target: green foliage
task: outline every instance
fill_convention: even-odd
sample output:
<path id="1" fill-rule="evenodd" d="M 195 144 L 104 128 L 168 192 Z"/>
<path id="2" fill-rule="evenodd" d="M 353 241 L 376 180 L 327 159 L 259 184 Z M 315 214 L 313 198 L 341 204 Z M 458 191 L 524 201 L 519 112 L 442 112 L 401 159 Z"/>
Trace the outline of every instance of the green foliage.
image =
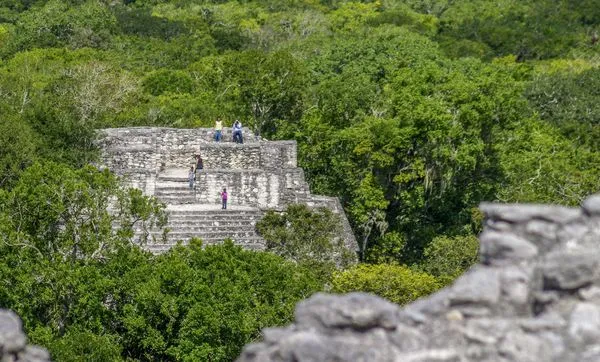
<path id="1" fill-rule="evenodd" d="M 360 264 L 343 271 L 335 273 L 332 280 L 332 291 L 340 293 L 345 293 L 359 291 L 371 293 L 375 294 L 397 304 L 403 305 L 411 302 L 421 297 L 429 295 L 441 287 L 440 283 L 432 275 L 422 272 L 410 270 L 407 266 L 386 264 Z"/>
<path id="2" fill-rule="evenodd" d="M 68 260 L 72 263 L 79 259 L 100 258 L 120 247 L 128 245 L 133 234 L 133 228 L 139 226 L 146 230 L 156 225 L 160 227 L 165 225 L 164 205 L 155 200 L 149 200 L 141 196 L 140 190 L 130 191 L 124 190 L 118 186 L 118 180 L 106 170 L 100 171 L 90 166 L 75 170 L 60 164 L 47 162 L 34 164 L 25 170 L 16 184 L 10 191 L 0 193 L 0 217 L 2 221 L 1 228 L 5 245 L 15 248 L 26 248 L 36 252 L 39 257 L 54 262 L 61 260 Z M 109 213 L 109 206 L 116 208 L 116 213 Z M 116 230 L 112 228 L 117 221 L 121 227 Z"/>
<path id="3" fill-rule="evenodd" d="M 422 265 L 423 270 L 430 274 L 435 276 L 446 283 L 451 281 L 462 274 L 478 261 L 479 240 L 474 235 L 467 235 L 465 236 L 457 236 L 453 237 L 441 236 L 434 238 L 424 250 L 425 261 Z"/>
<path id="4" fill-rule="evenodd" d="M 600 69 L 593 68 L 576 73 L 568 73 L 562 72 L 551 74 L 543 74 L 532 81 L 526 92 L 527 97 L 538 112 L 541 118 L 560 129 L 567 138 L 574 141 L 578 145 L 584 146 L 595 152 L 600 152 L 600 109 L 598 101 L 600 82 Z"/>
<path id="5" fill-rule="evenodd" d="M 298 262 L 293 265 L 273 255 L 259 256 L 230 247 L 200 249 L 197 245 L 154 258 L 131 246 L 134 221 L 144 229 L 165 220 L 159 202 L 118 186 L 115 177 L 87 166 L 99 157 L 94 141 L 97 128 L 129 126 L 210 127 L 219 116 L 228 124 L 239 118 L 247 129 L 270 139 L 295 139 L 298 143 L 298 158 L 313 192 L 339 197 L 359 243 L 361 260 L 376 265 L 352 268 L 352 278 L 338 271 L 340 290 L 372 290 L 383 295 L 399 289 L 400 304 L 451 281 L 476 259 L 475 234 L 481 231 L 481 214 L 475 211 L 480 201 L 543 202 L 576 205 L 588 194 L 597 192 L 600 159 L 598 118 L 600 7 L 592 0 L 460 0 L 352 1 L 342 0 L 170 1 L 4 0 L 0 6 L 0 276 L 7 286 L 0 291 L 0 303 L 21 312 L 32 340 L 47 345 L 59 360 L 233 360 L 241 345 L 256 338 L 261 327 L 289 322 L 294 302 L 329 283 L 329 276 L 342 255 L 336 243 L 341 232 L 331 214 L 294 207 L 281 214 L 271 214 L 259 225 L 274 251 Z M 410 264 L 412 269 L 381 264 Z M 400 284 L 388 290 L 389 280 Z"/>
<path id="6" fill-rule="evenodd" d="M 305 204 L 292 204 L 287 207 L 285 211 L 281 213 L 270 211 L 257 223 L 256 228 L 259 233 L 267 242 L 267 250 L 300 264 L 320 265 L 326 268 L 336 265 L 346 265 L 354 259 L 352 254 L 344 244 L 342 236 L 343 230 L 339 217 L 328 208 L 309 209 Z"/>
<path id="7" fill-rule="evenodd" d="M 72 48 L 92 47 L 97 48 L 102 48 L 107 46 L 115 30 L 116 20 L 105 4 L 95 1 L 90 1 L 73 6 L 62 1 L 50 0 L 39 8 L 33 8 L 24 13 L 17 22 L 16 35 L 13 41 L 9 46 L 9 50 L 21 51 L 41 47 L 55 47 L 68 46 Z"/>
<path id="8" fill-rule="evenodd" d="M 504 202 L 521 202 L 554 203 L 575 206 L 580 204 L 586 196 L 598 191 L 598 177 L 600 161 L 600 153 L 589 150 L 585 147 L 577 147 L 576 142 L 571 141 L 560 134 L 558 130 L 539 120 L 528 120 L 514 130 L 506 130 L 502 136 L 504 140 L 499 147 L 501 154 L 501 163 L 505 177 L 505 187 L 501 188 L 497 194 L 498 199 Z"/>
<path id="9" fill-rule="evenodd" d="M 165 93 L 191 93 L 193 84 L 190 76 L 186 72 L 180 71 L 173 71 L 166 69 L 162 69 L 148 75 L 143 82 L 143 87 L 146 92 L 155 96 L 161 95 Z"/>
<path id="10" fill-rule="evenodd" d="M 471 208 L 482 200 L 494 198 L 503 175 L 498 152 L 495 148 L 500 131 L 515 124 L 528 110 L 522 96 L 523 86 L 513 78 L 514 68 L 498 65 L 485 64 L 474 60 L 449 61 L 421 59 L 412 66 L 396 68 L 384 88 L 389 92 L 389 104 L 383 104 L 378 116 L 356 117 L 353 122 L 340 125 L 342 129 L 328 127 L 329 122 L 318 116 L 307 118 L 301 123 L 302 131 L 297 132 L 307 144 L 301 148 L 301 165 L 306 168 L 310 181 L 314 176 L 317 191 L 341 194 L 364 253 L 388 232 L 400 232 L 406 236 L 396 249 L 403 249 L 402 256 L 404 262 L 412 262 L 421 257 L 424 246 L 435 236 L 445 233 L 471 231 Z"/>
<path id="11" fill-rule="evenodd" d="M 197 75 L 198 82 L 197 87 L 213 95 L 216 105 L 223 105 L 215 108 L 224 109 L 232 118 L 249 119 L 249 128 L 258 133 L 274 134 L 276 120 L 284 120 L 295 123 L 300 117 L 304 103 L 304 87 L 306 83 L 306 70 L 290 53 L 283 51 L 266 54 L 256 51 L 247 51 L 216 57 L 209 57 L 191 67 L 192 71 Z"/>
<path id="12" fill-rule="evenodd" d="M 308 271 L 269 253 L 246 251 L 230 242 L 223 245 L 202 247 L 200 242 L 194 241 L 189 248 L 179 247 L 164 255 L 154 257 L 135 248 L 124 248 L 107 253 L 104 260 L 78 260 L 71 264 L 58 260 L 50 262 L 24 250 L 0 245 L 0 277 L 6 283 L 0 294 L 0 303 L 5 307 L 16 310 L 22 318 L 33 343 L 42 343 L 49 348 L 55 359 L 70 361 L 83 360 L 111 361 L 116 360 L 198 360 L 231 361 L 239 354 L 243 345 L 258 338 L 261 328 L 289 323 L 292 319 L 295 303 L 321 289 L 321 283 Z"/>
<path id="13" fill-rule="evenodd" d="M 52 346 L 53 358 L 58 361 L 79 361 L 83 357 L 87 361 L 93 361 L 97 362 L 108 361 L 117 361 L 121 360 L 121 348 L 117 342 L 118 338 L 116 335 L 97 335 L 88 331 L 72 328 Z"/>
<path id="14" fill-rule="evenodd" d="M 27 123 L 24 123 L 20 117 L 11 116 L 4 113 L 6 118 L 0 119 L 0 187 L 6 187 L 12 185 L 18 178 L 23 169 L 25 168 L 39 156 L 36 153 L 39 142 L 36 138 L 34 133 Z"/>
<path id="15" fill-rule="evenodd" d="M 499 1 L 479 0 L 463 0 L 454 2 L 440 17 L 440 34 L 457 39 L 467 39 L 487 44 L 493 51 L 493 55 L 500 56 L 511 54 L 516 55 L 519 60 L 555 57 L 567 53 L 571 48 L 580 44 L 585 39 L 581 36 L 586 30 L 587 24 L 579 22 L 584 13 L 583 9 L 569 0 L 555 1 L 536 1 L 532 0 L 515 2 L 508 0 Z M 449 49 L 455 45 L 450 42 Z"/>
<path id="16" fill-rule="evenodd" d="M 375 264 L 392 264 L 405 258 L 406 239 L 403 234 L 395 231 L 385 233 L 382 237 L 377 239 L 366 251 L 366 255 L 364 257 L 364 262 Z"/>

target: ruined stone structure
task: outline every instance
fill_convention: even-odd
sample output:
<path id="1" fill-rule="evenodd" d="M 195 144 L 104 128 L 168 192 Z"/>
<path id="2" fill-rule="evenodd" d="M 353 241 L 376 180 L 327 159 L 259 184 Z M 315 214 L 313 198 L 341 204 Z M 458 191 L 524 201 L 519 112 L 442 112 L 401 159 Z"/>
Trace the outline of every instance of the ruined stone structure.
<path id="1" fill-rule="evenodd" d="M 279 361 L 300 362 L 317 361 L 476 362 L 600 362 L 600 194 L 587 199 L 580 208 L 574 209 L 555 206 L 483 204 L 480 209 L 486 214 L 485 229 L 481 236 L 481 263 L 474 267 L 449 287 L 403 308 L 374 296 L 358 293 L 341 296 L 319 294 L 297 305 L 294 324 L 286 328 L 270 328 L 263 331 L 263 342 L 246 346 L 237 362 Z"/>
<path id="2" fill-rule="evenodd" d="M 22 324 L 20 318 L 12 311 L 0 309 L 0 361 L 7 362 L 45 362 L 50 361 L 50 356 L 47 350 L 37 346 L 27 345 L 27 339 L 22 329 Z"/>
<path id="3" fill-rule="evenodd" d="M 282 210 L 291 203 L 303 203 L 313 207 L 326 206 L 341 216 L 345 232 L 344 238 L 349 248 L 357 251 L 357 245 L 338 198 L 312 195 L 304 178 L 303 170 L 297 167 L 297 150 L 295 141 L 268 141 L 246 136 L 243 144 L 232 143 L 231 130 L 224 130 L 222 143 L 213 142 L 213 129 L 144 128 L 122 128 L 101 130 L 99 144 L 103 151 L 102 164 L 128 180 L 129 185 L 139 188 L 147 195 L 154 195 L 166 203 L 169 214 L 169 231 L 167 242 L 156 242 L 146 245 L 152 252 L 160 252 L 168 249 L 178 240 L 188 241 L 191 237 L 199 237 L 206 243 L 219 243 L 228 237 L 250 249 L 263 249 L 265 242 L 255 231 L 254 225 L 268 209 Z M 188 174 L 190 167 L 195 164 L 194 154 L 200 154 L 204 162 L 204 169 L 197 173 L 195 190 L 188 187 Z M 225 186 L 229 195 L 228 210 L 221 210 L 220 192 Z"/>

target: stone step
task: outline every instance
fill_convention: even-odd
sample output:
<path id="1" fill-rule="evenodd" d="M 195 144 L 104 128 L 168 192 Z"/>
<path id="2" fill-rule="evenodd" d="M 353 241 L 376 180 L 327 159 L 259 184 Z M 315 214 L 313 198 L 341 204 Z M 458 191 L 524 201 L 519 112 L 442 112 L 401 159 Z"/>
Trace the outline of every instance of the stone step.
<path id="1" fill-rule="evenodd" d="M 168 212 L 170 218 L 189 217 L 191 216 L 217 218 L 221 217 L 229 219 L 238 218 L 244 219 L 251 218 L 260 218 L 264 213 L 260 210 L 241 210 L 229 209 L 225 210 L 221 209 L 220 205 L 214 204 L 216 210 L 212 211 L 194 210 L 181 210 L 167 209 L 167 214 Z"/>
<path id="2" fill-rule="evenodd" d="M 196 196 L 192 194 L 193 195 L 183 195 L 161 196 L 157 196 L 158 199 L 166 204 L 172 204 L 176 205 L 181 204 L 192 204 L 197 203 L 197 201 Z"/>
<path id="3" fill-rule="evenodd" d="M 219 211 L 209 212 L 211 211 L 184 211 L 176 213 L 170 210 L 167 212 L 170 218 L 186 218 L 195 217 L 207 219 L 223 218 L 230 219 L 237 219 L 247 220 L 253 218 L 259 218 L 263 216 L 263 212 L 259 211 L 251 212 L 241 212 L 233 210 L 229 211 L 229 209 L 225 210 L 219 207 Z M 187 205 L 181 205 L 184 206 L 189 206 Z"/>
<path id="4" fill-rule="evenodd" d="M 213 245 L 222 243 L 225 240 L 229 239 L 233 241 L 238 244 L 252 244 L 252 243 L 264 245 L 266 244 L 265 240 L 260 238 L 254 237 L 222 238 L 224 237 L 195 237 L 202 240 L 205 245 Z M 175 245 L 180 241 L 183 245 L 187 245 L 191 238 L 169 239 L 165 241 L 157 238 L 155 242 L 149 241 L 146 245 L 162 244 L 167 245 Z"/>
<path id="5" fill-rule="evenodd" d="M 240 228 L 253 227 L 257 224 L 255 220 L 245 220 L 241 221 L 231 220 L 204 220 L 200 221 L 194 220 L 176 221 L 170 220 L 167 224 L 171 229 L 189 227 L 235 227 Z"/>
<path id="6" fill-rule="evenodd" d="M 179 230 L 175 231 L 170 231 L 166 236 L 171 239 L 177 238 L 188 239 L 194 237 L 203 238 L 201 237 L 212 238 L 237 238 L 254 237 L 258 237 L 258 234 L 254 230 L 250 230 L 224 231 L 223 230 L 207 231 L 199 230 L 201 231 L 182 231 Z M 148 234 L 159 236 L 163 234 L 160 232 L 156 232 L 152 231 Z"/>
<path id="7" fill-rule="evenodd" d="M 204 227 L 200 227 L 196 228 L 192 227 L 183 228 L 171 229 L 168 235 L 182 234 L 189 235 L 198 235 L 202 234 L 207 236 L 212 234 L 221 236 L 236 235 L 241 235 L 245 236 L 252 235 L 258 235 L 254 228 L 249 228 L 243 229 L 232 227 L 233 228 L 212 227 L 208 228 Z"/>
<path id="8" fill-rule="evenodd" d="M 197 237 L 202 241 L 204 245 L 215 245 L 223 243 L 225 240 L 230 239 L 235 243 L 240 245 L 255 244 L 262 245 L 262 248 L 265 248 L 265 240 L 254 237 L 236 238 L 215 238 L 203 237 L 205 238 Z M 168 240 L 157 239 L 153 242 L 151 238 L 148 243 L 143 245 L 169 245 L 173 246 L 179 244 L 187 245 L 192 238 L 181 238 L 179 239 L 166 239 Z"/>
<path id="9" fill-rule="evenodd" d="M 216 227 L 220 226 L 225 227 L 253 228 L 260 219 L 254 219 L 232 220 L 222 218 L 212 219 L 204 219 L 189 218 L 185 219 L 171 219 L 166 223 L 170 227 L 210 227 L 214 226 Z"/>
<path id="10" fill-rule="evenodd" d="M 213 220 L 218 219 L 229 220 L 229 219 L 236 220 L 234 219 L 243 220 L 259 219 L 264 215 L 261 213 L 252 214 L 248 214 L 234 213 L 235 212 L 230 213 L 224 212 L 226 213 L 213 213 L 215 214 L 207 213 L 195 213 L 175 214 L 169 213 L 169 219 L 190 220 L 195 217 L 201 220 Z"/>
<path id="11" fill-rule="evenodd" d="M 166 252 L 177 244 L 148 244 L 143 246 L 143 249 L 147 250 L 154 254 L 160 254 Z M 246 249 L 258 251 L 262 251 L 265 249 L 264 245 L 259 242 L 251 241 L 247 243 L 245 242 L 242 243 L 236 242 L 236 245 L 242 246 Z M 221 244 L 222 241 L 218 242 L 212 243 L 205 242 L 204 245 L 210 245 Z M 182 244 L 185 245 L 187 244 Z"/>
<path id="12" fill-rule="evenodd" d="M 189 188 L 189 187 L 187 188 L 182 190 L 176 193 L 170 193 L 162 194 L 158 191 L 155 195 L 156 197 L 162 200 L 176 198 L 185 198 L 196 199 L 196 194 L 195 190 Z"/>
<path id="13" fill-rule="evenodd" d="M 175 231 L 179 229 L 186 229 L 190 228 L 197 229 L 204 229 L 221 228 L 247 230 L 255 230 L 256 221 L 235 222 L 229 222 L 225 220 L 221 220 L 219 221 L 214 221 L 192 222 L 181 223 L 177 222 L 168 222 L 167 226 L 170 230 Z"/>
<path id="14" fill-rule="evenodd" d="M 253 221 L 260 220 L 264 214 L 233 214 L 235 213 L 227 214 L 214 214 L 214 215 L 203 213 L 191 214 L 168 214 L 169 221 L 217 221 L 221 220 L 242 221 Z"/>
<path id="15" fill-rule="evenodd" d="M 260 238 L 259 234 L 252 230 L 239 231 L 231 230 L 179 230 L 175 231 L 171 231 L 166 234 L 166 239 L 174 242 L 178 240 L 188 240 L 194 237 L 197 238 L 212 240 L 222 240 L 230 238 L 233 239 Z M 148 236 L 149 240 L 162 240 L 163 234 L 159 232 L 150 232 Z"/>
<path id="16" fill-rule="evenodd" d="M 186 181 L 187 182 L 182 182 L 177 185 L 164 187 L 165 186 L 159 186 L 155 187 L 155 194 L 167 194 L 178 193 L 188 191 L 190 191 L 189 187 L 189 183 Z"/>
<path id="17" fill-rule="evenodd" d="M 184 180 L 183 178 L 177 181 L 169 181 L 157 183 L 155 185 L 155 194 L 169 194 L 178 193 L 189 189 L 189 182 L 186 177 Z M 292 187 L 286 187 L 287 191 L 288 190 L 309 191 L 309 186 L 305 183 L 300 183 L 296 184 L 293 184 Z M 196 189 L 200 189 L 203 185 L 202 180 L 196 180 L 195 185 Z"/>

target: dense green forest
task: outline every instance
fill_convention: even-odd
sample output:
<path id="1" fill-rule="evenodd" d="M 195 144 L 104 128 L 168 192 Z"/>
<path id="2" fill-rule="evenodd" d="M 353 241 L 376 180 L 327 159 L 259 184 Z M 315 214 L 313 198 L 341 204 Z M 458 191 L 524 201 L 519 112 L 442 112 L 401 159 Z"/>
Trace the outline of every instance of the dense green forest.
<path id="1" fill-rule="evenodd" d="M 600 6 L 593 0 L 392 0 L 370 1 L 313 0 L 0 0 L 0 290 L 0 306 L 19 312 L 32 342 L 48 347 L 56 361 L 234 360 L 244 344 L 260 338 L 260 328 L 290 323 L 295 303 L 317 291 L 370 291 L 402 304 L 431 292 L 452 281 L 477 260 L 477 234 L 481 229 L 480 201 L 545 202 L 574 205 L 600 188 Z M 199 240 L 160 256 L 147 254 L 131 243 L 134 228 L 165 224 L 164 205 L 121 186 L 113 175 L 90 166 L 99 154 L 93 143 L 97 128 L 129 126 L 210 127 L 219 116 L 229 125 L 236 117 L 266 139 L 296 139 L 301 163 L 313 192 L 340 197 L 360 245 L 360 264 L 351 266 L 338 261 L 332 215 L 293 206 L 284 215 L 270 214 L 259 226 L 274 253 L 247 252 L 231 244 L 202 248 Z"/>

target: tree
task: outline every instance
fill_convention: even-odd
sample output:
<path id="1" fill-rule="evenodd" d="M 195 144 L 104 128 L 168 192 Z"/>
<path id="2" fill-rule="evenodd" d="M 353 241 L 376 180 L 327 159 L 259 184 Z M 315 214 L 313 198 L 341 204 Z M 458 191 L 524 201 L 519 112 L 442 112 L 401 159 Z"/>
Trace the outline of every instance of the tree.
<path id="1" fill-rule="evenodd" d="M 443 236 L 439 236 L 433 239 L 424 251 L 425 260 L 421 265 L 424 271 L 436 277 L 446 285 L 462 274 L 478 261 L 479 240 L 473 235 L 451 237 Z"/>
<path id="2" fill-rule="evenodd" d="M 270 210 L 256 225 L 257 231 L 267 242 L 267 250 L 298 263 L 304 264 L 308 263 L 318 265 L 332 266 L 336 264 L 345 265 L 353 259 L 351 252 L 344 244 L 344 240 L 341 235 L 343 231 L 339 217 L 328 208 L 320 208 L 312 210 L 304 204 L 293 204 L 288 206 L 284 212 L 280 213 Z"/>
<path id="3" fill-rule="evenodd" d="M 25 170 L 16 185 L 9 191 L 0 191 L 0 212 L 3 220 L 2 227 L 4 243 L 8 246 L 19 248 L 26 248 L 36 252 L 39 257 L 54 262 L 68 260 L 73 263 L 80 259 L 101 259 L 114 250 L 132 243 L 133 230 L 140 225 L 145 230 L 154 226 L 162 227 L 167 223 L 163 205 L 154 199 L 149 200 L 138 192 L 125 190 L 119 187 L 117 178 L 106 170 L 100 171 L 89 165 L 76 171 L 63 165 L 51 162 L 34 164 Z M 113 228 L 118 221 L 119 228 Z"/>
<path id="4" fill-rule="evenodd" d="M 249 129 L 259 134 L 264 133 L 269 136 L 276 132 L 276 121 L 281 120 L 294 123 L 298 121 L 301 115 L 304 104 L 304 91 L 307 73 L 302 64 L 287 52 L 282 51 L 266 54 L 256 51 L 246 51 L 241 53 L 206 59 L 203 64 L 198 64 L 191 68 L 196 74 L 199 89 L 208 88 L 214 96 L 214 102 L 224 109 L 232 113 L 231 117 L 239 118 L 243 120 L 249 117 Z"/>
<path id="5" fill-rule="evenodd" d="M 507 130 L 501 134 L 502 142 L 497 146 L 501 157 L 501 164 L 505 178 L 496 196 L 501 202 L 517 202 L 556 203 L 573 206 L 580 205 L 587 195 L 598 192 L 598 174 L 600 162 L 600 153 L 591 151 L 585 147 L 578 146 L 576 141 L 570 140 L 560 134 L 561 132 L 543 121 L 534 118 L 522 123 L 519 127 Z"/>
<path id="6" fill-rule="evenodd" d="M 43 6 L 30 9 L 20 16 L 16 30 L 16 34 L 8 50 L 19 51 L 42 47 L 57 47 L 68 46 L 72 48 L 81 48 L 86 47 L 101 48 L 105 47 L 116 29 L 116 18 L 102 2 L 89 1 L 82 4 L 70 5 L 65 2 L 53 0 L 46 2 Z"/>
<path id="7" fill-rule="evenodd" d="M 38 158 L 37 151 L 39 143 L 37 139 L 38 135 L 17 115 L 10 115 L 10 112 L 6 111 L 0 120 L 0 187 L 5 187 L 12 186 L 16 181 L 23 170 Z"/>
<path id="8" fill-rule="evenodd" d="M 421 297 L 429 295 L 441 287 L 441 284 L 432 275 L 422 272 L 414 271 L 407 267 L 401 265 L 379 264 L 374 265 L 364 264 L 360 264 L 345 270 L 334 273 L 332 281 L 332 291 L 339 293 L 345 293 L 359 291 L 371 293 L 375 294 L 392 302 L 403 305 L 413 301 Z"/>
<path id="9" fill-rule="evenodd" d="M 540 118 L 548 122 L 559 129 L 563 134 L 577 146 L 582 146 L 596 152 L 600 152 L 600 146 L 598 140 L 600 136 L 600 105 L 598 101 L 600 82 L 600 70 L 593 68 L 579 72 L 556 72 L 548 74 L 541 74 L 533 79 L 525 93 L 530 102 L 539 113 Z"/>

